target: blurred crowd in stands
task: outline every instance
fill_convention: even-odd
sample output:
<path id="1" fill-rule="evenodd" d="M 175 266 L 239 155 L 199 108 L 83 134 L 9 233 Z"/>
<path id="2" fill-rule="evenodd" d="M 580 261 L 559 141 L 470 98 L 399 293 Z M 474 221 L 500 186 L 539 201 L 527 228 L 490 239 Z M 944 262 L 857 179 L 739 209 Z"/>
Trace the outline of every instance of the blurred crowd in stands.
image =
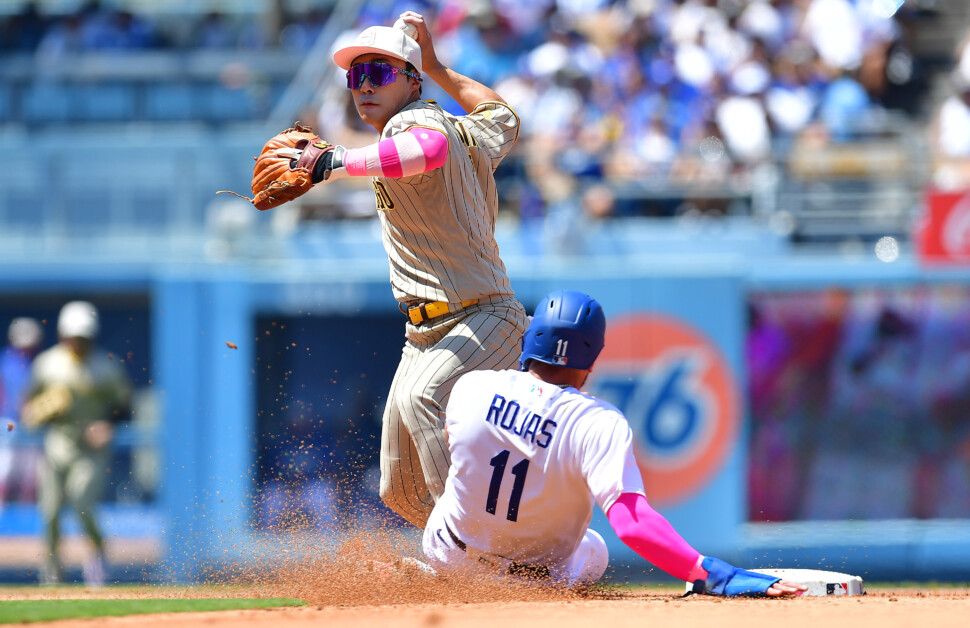
<path id="1" fill-rule="evenodd" d="M 627 212 L 615 196 L 616 182 L 635 182 L 641 189 L 654 183 L 666 190 L 684 188 L 745 193 L 761 165 L 776 163 L 797 146 L 812 148 L 844 141 L 887 124 L 887 112 L 900 112 L 909 119 L 922 117 L 927 81 L 913 39 L 922 19 L 935 16 L 933 0 L 533 0 L 400 0 L 375 7 L 365 4 L 346 37 L 373 23 L 390 24 L 401 10 L 417 10 L 429 18 L 441 58 L 455 70 L 495 87 L 522 117 L 522 137 L 504 171 L 518 182 L 512 190 L 522 218 L 543 214 L 556 203 L 579 204 L 575 209 L 593 217 Z M 300 13 L 232 14 L 200 13 L 191 20 L 134 14 L 91 0 L 69 15 L 43 15 L 33 4 L 2 22 L 2 49 L 53 56 L 88 50 L 181 49 L 259 50 L 275 47 L 307 51 L 325 26 L 335 3 L 327 1 Z M 349 144 L 362 130 L 348 112 L 349 98 L 338 75 L 333 88 L 323 87 L 314 125 L 331 140 Z M 660 202 L 635 212 L 664 215 L 684 211 L 680 198 L 673 206 Z M 429 81 L 424 92 L 451 110 L 458 107 Z M 970 134 L 970 111 L 961 112 L 962 129 Z M 715 201 L 708 209 L 725 213 L 727 204 Z M 706 209 L 702 193 L 691 206 Z M 268 3 L 284 10 L 288 3 Z"/>
<path id="2" fill-rule="evenodd" d="M 951 77 L 951 87 L 947 96 L 935 113 L 930 129 L 930 143 L 933 161 L 933 184 L 942 190 L 962 190 L 970 188 L 970 30 L 956 49 L 955 64 Z"/>
<path id="3" fill-rule="evenodd" d="M 314 42 L 330 12 L 323 8 L 266 19 L 265 15 L 233 14 L 216 11 L 191 15 L 140 14 L 118 7 L 119 3 L 85 0 L 75 11 L 64 14 L 47 14 L 42 11 L 38 2 L 27 2 L 19 13 L 0 19 L 0 53 L 13 52 L 53 55 L 95 51 L 112 51 L 166 49 L 261 50 L 280 46 L 304 51 Z"/>
<path id="4" fill-rule="evenodd" d="M 909 119 L 919 116 L 926 85 L 912 43 L 914 28 L 923 14 L 915 2 L 896 0 L 671 0 L 492 2 L 425 1 L 421 10 L 432 18 L 439 55 L 454 69 L 495 87 L 522 117 L 522 136 L 512 159 L 526 174 L 515 179 L 527 188 L 514 190 L 522 219 L 556 213 L 556 209 L 595 219 L 610 214 L 667 215 L 693 211 L 717 214 L 729 213 L 732 197 L 748 195 L 761 166 L 775 164 L 797 146 L 808 151 L 885 128 L 894 111 Z M 324 98 L 319 124 L 341 142 L 343 124 L 353 126 L 356 116 L 342 114 L 339 80 Z M 633 182 L 639 190 L 633 206 L 615 194 L 622 182 Z M 448 97 L 426 84 L 424 92 L 451 109 Z M 397 10 L 413 3 L 397 3 L 383 21 L 388 23 Z"/>

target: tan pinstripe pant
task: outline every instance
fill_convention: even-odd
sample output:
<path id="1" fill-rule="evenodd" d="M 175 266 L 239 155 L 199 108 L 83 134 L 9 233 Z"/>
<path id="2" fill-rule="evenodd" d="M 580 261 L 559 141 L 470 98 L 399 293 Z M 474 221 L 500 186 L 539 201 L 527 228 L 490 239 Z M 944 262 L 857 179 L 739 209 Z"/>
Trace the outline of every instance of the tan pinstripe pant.
<path id="1" fill-rule="evenodd" d="M 522 303 L 511 297 L 502 297 L 502 301 L 478 303 L 454 314 L 439 317 L 419 326 L 407 323 L 406 342 L 400 363 L 393 379 L 382 423 L 380 496 L 389 507 L 415 526 L 423 529 L 436 500 L 443 492 L 450 462 L 450 458 L 444 433 L 444 411 L 454 383 L 464 373 L 473 370 L 516 368 L 520 351 L 520 340 L 526 328 L 527 316 Z"/>
<path id="2" fill-rule="evenodd" d="M 46 565 L 57 572 L 61 571 L 58 555 L 58 545 L 61 537 L 60 512 L 64 505 L 70 504 L 79 518 L 83 529 L 99 553 L 104 551 L 103 535 L 94 512 L 103 490 L 106 479 L 110 456 L 108 448 L 95 451 L 81 451 L 78 447 L 72 455 L 68 452 L 51 450 L 52 439 L 48 433 L 45 444 L 46 454 L 38 463 L 38 504 L 45 527 L 44 533 L 47 548 Z"/>

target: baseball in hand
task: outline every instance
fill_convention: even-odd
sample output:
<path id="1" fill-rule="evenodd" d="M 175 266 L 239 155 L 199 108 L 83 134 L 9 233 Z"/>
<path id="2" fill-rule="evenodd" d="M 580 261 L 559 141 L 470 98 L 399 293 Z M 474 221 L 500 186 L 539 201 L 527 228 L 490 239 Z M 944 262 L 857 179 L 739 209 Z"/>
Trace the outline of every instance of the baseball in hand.
<path id="1" fill-rule="evenodd" d="M 407 22 L 400 18 L 394 23 L 394 28 L 397 28 L 401 30 L 409 37 L 416 40 L 417 34 L 417 30 L 416 26 Z"/>

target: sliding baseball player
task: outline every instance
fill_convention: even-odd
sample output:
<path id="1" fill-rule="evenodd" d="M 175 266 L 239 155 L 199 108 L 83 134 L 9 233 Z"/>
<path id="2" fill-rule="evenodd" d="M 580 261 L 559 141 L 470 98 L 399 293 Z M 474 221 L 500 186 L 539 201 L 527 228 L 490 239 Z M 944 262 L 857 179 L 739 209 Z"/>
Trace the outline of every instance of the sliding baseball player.
<path id="1" fill-rule="evenodd" d="M 721 595 L 782 595 L 804 593 L 806 585 L 736 568 L 717 558 L 701 556 L 648 503 L 632 449 L 632 433 L 625 417 L 614 406 L 580 392 L 604 344 L 606 320 L 599 302 L 584 293 L 568 290 L 551 293 L 539 304 L 524 339 L 518 370 L 468 372 L 455 384 L 447 408 L 447 429 L 452 462 L 444 493 L 435 506 L 423 536 L 423 550 L 432 567 L 440 574 L 463 572 L 528 578 L 566 585 L 583 585 L 598 581 L 609 564 L 604 538 L 589 528 L 594 502 L 603 510 L 616 534 L 642 557 L 677 578 L 694 583 L 694 592 Z"/>

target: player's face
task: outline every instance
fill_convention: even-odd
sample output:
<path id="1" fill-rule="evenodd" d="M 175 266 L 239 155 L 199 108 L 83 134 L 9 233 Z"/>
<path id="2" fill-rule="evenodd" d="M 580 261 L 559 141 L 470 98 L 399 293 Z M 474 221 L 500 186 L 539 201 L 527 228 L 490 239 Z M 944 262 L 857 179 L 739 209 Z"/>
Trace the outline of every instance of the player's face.
<path id="1" fill-rule="evenodd" d="M 82 337 L 67 337 L 62 339 L 62 341 L 72 353 L 82 358 L 86 357 L 90 352 L 93 346 L 93 341 L 90 339 Z"/>
<path id="2" fill-rule="evenodd" d="M 363 121 L 372 126 L 380 133 L 392 116 L 409 103 L 417 99 L 419 84 L 417 80 L 398 72 L 393 74 L 389 83 L 382 85 L 376 85 L 369 75 L 363 76 L 359 84 L 351 87 L 356 108 Z M 379 63 L 403 71 L 406 64 L 401 60 L 377 54 L 365 54 L 355 59 L 351 67 L 372 63 Z"/>

